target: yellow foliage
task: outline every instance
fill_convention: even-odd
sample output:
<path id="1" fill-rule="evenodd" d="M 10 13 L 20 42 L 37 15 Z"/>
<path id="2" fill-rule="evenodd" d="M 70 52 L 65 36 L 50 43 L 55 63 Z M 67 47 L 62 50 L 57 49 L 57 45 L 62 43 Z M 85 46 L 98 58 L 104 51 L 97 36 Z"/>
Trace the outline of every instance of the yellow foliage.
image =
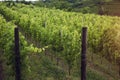
<path id="1" fill-rule="evenodd" d="M 114 61 L 112 62 L 116 61 L 115 62 L 120 58 L 120 26 L 116 25 L 117 26 L 114 26 L 104 31 L 104 33 L 101 38 L 100 46 L 100 50 L 103 56 L 104 56 L 110 61 Z"/>

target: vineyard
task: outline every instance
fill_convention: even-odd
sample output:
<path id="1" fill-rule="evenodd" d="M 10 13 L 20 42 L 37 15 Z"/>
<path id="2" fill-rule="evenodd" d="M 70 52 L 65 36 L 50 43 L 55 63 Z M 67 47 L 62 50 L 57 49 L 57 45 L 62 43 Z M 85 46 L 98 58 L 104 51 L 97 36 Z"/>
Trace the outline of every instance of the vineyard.
<path id="1" fill-rule="evenodd" d="M 88 28 L 87 43 L 87 50 L 88 48 L 87 55 L 88 59 L 87 76 L 87 80 L 118 80 L 120 79 L 119 75 L 120 71 L 118 67 L 120 67 L 120 49 L 119 51 L 120 45 L 120 39 L 119 41 L 120 35 L 120 26 L 119 17 L 102 16 L 93 14 L 86 14 L 71 12 L 65 12 L 61 10 L 55 9 L 51 9 L 36 7 L 34 5 L 30 5 L 20 4 L 10 5 L 6 3 L 1 2 L 0 5 L 0 54 L 0 60 L 3 68 L 4 80 L 14 80 L 14 45 L 14 28 L 17 27 L 19 28 L 20 44 L 21 61 L 22 79 L 25 80 L 75 80 L 79 80 L 80 74 L 79 70 L 80 66 L 81 44 L 81 37 L 82 27 L 86 27 Z M 107 67 L 106 64 L 110 64 Z M 105 74 L 107 74 L 103 77 L 101 77 Z M 109 68 L 108 69 L 109 66 L 113 66 Z M 101 58 L 103 62 L 100 60 Z"/>

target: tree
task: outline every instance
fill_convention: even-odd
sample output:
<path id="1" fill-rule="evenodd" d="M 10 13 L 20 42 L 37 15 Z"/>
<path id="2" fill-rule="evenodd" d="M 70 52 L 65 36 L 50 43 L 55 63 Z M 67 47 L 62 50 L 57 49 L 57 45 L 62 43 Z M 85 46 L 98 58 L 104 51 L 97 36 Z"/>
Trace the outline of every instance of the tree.
<path id="1" fill-rule="evenodd" d="M 99 13 L 102 14 L 103 14 L 103 12 L 102 8 L 101 8 L 103 3 L 105 2 L 109 2 L 113 0 L 40 0 L 39 3 L 37 1 L 37 5 L 40 6 L 45 7 L 43 6 L 50 8 L 54 7 L 58 9 L 61 9 L 67 11 L 73 11 L 85 13 L 98 13 L 98 10 L 100 10 Z M 97 11 L 96 9 L 97 6 Z"/>

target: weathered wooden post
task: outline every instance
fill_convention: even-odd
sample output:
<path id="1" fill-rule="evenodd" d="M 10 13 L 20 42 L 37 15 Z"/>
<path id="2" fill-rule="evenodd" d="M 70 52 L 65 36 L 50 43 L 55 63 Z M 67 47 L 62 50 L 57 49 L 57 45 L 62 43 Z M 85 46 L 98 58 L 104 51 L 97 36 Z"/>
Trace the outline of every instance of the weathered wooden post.
<path id="1" fill-rule="evenodd" d="M 87 39 L 86 41 L 87 33 L 87 27 L 83 27 L 82 30 L 82 44 L 81 57 L 81 80 L 86 80 L 86 51 L 87 45 L 86 47 L 87 43 Z"/>
<path id="2" fill-rule="evenodd" d="M 21 80 L 21 66 L 20 68 L 21 65 L 20 60 L 20 56 L 19 43 L 19 33 L 18 28 L 15 28 L 14 32 L 15 42 L 15 80 Z"/>
<path id="3" fill-rule="evenodd" d="M 100 2 L 98 3 L 99 5 L 99 14 L 102 15 L 104 14 L 104 7 L 103 6 L 104 2 Z"/>
<path id="4" fill-rule="evenodd" d="M 4 61 L 0 60 L 0 80 L 4 80 L 3 77 L 4 77 L 3 74 L 3 62 Z"/>
<path id="5" fill-rule="evenodd" d="M 116 61 L 117 61 L 118 69 L 118 73 L 120 77 L 120 57 L 118 57 Z"/>

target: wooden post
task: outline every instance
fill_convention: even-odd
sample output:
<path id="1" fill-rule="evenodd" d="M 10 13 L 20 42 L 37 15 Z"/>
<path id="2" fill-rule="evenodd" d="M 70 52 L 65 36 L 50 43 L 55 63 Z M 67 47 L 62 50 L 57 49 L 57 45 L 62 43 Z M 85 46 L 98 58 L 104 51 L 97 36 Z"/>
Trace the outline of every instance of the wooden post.
<path id="1" fill-rule="evenodd" d="M 56 65 L 59 66 L 59 60 L 60 60 L 57 56 L 56 61 Z"/>
<path id="2" fill-rule="evenodd" d="M 82 44 L 81 57 L 81 80 L 86 80 L 86 50 L 87 46 L 86 48 L 87 41 L 86 39 L 87 33 L 87 27 L 83 27 L 82 30 Z"/>
<path id="3" fill-rule="evenodd" d="M 14 32 L 15 42 L 15 80 L 21 80 L 21 71 L 20 64 L 21 66 L 20 60 L 20 56 L 19 43 L 19 33 L 18 28 L 15 28 Z"/>
<path id="4" fill-rule="evenodd" d="M 0 80 L 4 80 L 3 77 L 3 67 L 2 60 L 0 60 Z"/>
<path id="5" fill-rule="evenodd" d="M 120 78 L 120 57 L 119 57 L 116 59 L 116 63 L 117 67 L 115 67 L 119 69 L 117 70 L 118 72 L 117 73 Z"/>

